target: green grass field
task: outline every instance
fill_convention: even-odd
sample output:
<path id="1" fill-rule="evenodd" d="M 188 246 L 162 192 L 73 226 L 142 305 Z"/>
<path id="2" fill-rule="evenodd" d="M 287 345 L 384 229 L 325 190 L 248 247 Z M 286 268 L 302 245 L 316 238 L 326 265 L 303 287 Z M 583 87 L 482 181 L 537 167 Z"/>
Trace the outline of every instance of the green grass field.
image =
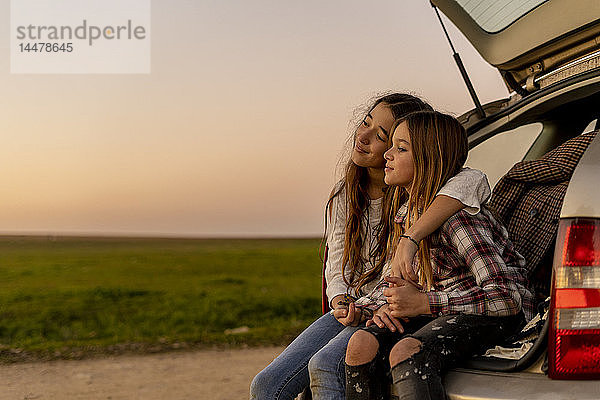
<path id="1" fill-rule="evenodd" d="M 236 345 L 285 344 L 320 314 L 320 286 L 321 264 L 318 253 L 319 239 L 225 240 L 14 237 L 0 237 L 0 359 L 4 361 L 37 358 L 67 358 L 126 351 L 157 351 L 170 348 Z M 248 326 L 247 332 L 226 335 L 225 330 Z"/>

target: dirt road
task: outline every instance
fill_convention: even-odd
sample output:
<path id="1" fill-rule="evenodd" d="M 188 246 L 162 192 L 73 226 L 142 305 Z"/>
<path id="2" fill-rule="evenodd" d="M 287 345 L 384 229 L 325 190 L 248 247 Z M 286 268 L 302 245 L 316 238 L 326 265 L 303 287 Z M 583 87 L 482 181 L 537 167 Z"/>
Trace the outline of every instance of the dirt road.
<path id="1" fill-rule="evenodd" d="M 9 400 L 64 400 L 108 400 L 133 399 L 156 400 L 160 399 L 177 400 L 181 399 L 224 400 L 248 399 L 248 388 L 252 377 L 273 359 L 283 349 L 280 347 L 228 350 L 210 350 L 130 356 L 123 356 L 77 361 L 58 361 L 14 364 L 0 366 L 0 400 Z"/>

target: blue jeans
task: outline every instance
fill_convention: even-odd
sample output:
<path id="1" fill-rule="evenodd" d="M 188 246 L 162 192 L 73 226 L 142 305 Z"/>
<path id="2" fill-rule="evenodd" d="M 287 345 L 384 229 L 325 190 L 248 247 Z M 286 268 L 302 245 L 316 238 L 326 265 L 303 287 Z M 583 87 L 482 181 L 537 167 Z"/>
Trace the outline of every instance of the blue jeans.
<path id="1" fill-rule="evenodd" d="M 310 384 L 313 400 L 345 400 L 345 358 L 346 350 L 350 337 L 359 329 L 365 325 L 355 327 L 346 327 L 317 352 L 310 360 L 308 366 L 310 377 Z"/>
<path id="2" fill-rule="evenodd" d="M 314 322 L 299 335 L 282 353 L 253 379 L 250 388 L 250 398 L 257 400 L 292 400 L 309 385 L 309 377 L 308 366 L 310 358 L 341 332 L 345 332 L 349 329 L 337 321 L 330 313 L 326 313 Z M 336 379 L 343 381 L 344 377 L 344 372 Z M 353 333 L 357 328 L 351 328 Z M 351 335 L 350 332 L 346 344 Z M 346 348 L 344 344 L 344 353 Z"/>

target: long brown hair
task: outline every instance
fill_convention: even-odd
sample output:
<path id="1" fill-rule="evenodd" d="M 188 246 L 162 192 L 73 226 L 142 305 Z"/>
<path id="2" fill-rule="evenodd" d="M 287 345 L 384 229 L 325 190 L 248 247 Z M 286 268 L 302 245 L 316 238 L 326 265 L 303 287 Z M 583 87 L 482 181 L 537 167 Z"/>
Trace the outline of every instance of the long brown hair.
<path id="1" fill-rule="evenodd" d="M 370 201 L 368 193 L 369 177 L 367 169 L 354 164 L 350 158 L 346 163 L 343 176 L 330 195 L 326 205 L 325 224 L 325 231 L 327 231 L 328 214 L 330 216 L 332 203 L 335 198 L 345 191 L 346 216 L 344 246 L 342 261 L 342 272 L 344 280 L 350 287 L 360 288 L 365 283 L 363 276 L 369 271 L 363 271 L 363 267 L 367 261 L 362 253 L 362 249 L 365 244 L 365 234 L 368 228 L 366 214 Z M 377 105 L 382 104 L 387 106 L 395 119 L 401 118 L 409 113 L 421 110 L 432 110 L 431 106 L 413 95 L 401 93 L 393 93 L 377 98 L 369 108 L 367 114 L 371 112 Z M 352 139 L 353 146 L 357 136 L 354 131 Z"/>
<path id="2" fill-rule="evenodd" d="M 414 165 L 414 176 L 409 192 L 400 187 L 393 188 L 389 204 L 390 208 L 385 220 L 385 234 L 380 235 L 376 252 L 377 261 L 376 268 L 379 272 L 394 252 L 401 234 L 416 221 L 431 204 L 439 191 L 450 178 L 458 173 L 466 161 L 468 150 L 468 144 L 465 131 L 461 124 L 452 116 L 435 111 L 418 111 L 410 114 L 396 121 L 393 126 L 392 133 L 402 123 L 406 123 L 409 132 Z M 431 242 L 430 236 L 421 241 L 417 255 L 420 263 L 419 280 L 423 287 L 430 291 L 433 283 L 433 274 L 430 256 Z M 398 210 L 405 202 L 407 193 L 408 194 L 406 219 L 403 226 L 393 221 Z"/>

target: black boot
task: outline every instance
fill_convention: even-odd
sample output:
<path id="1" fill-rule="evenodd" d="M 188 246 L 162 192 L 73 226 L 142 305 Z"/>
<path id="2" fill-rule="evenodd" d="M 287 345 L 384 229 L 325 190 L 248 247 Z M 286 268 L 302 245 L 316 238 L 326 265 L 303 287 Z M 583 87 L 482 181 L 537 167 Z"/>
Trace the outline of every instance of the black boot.
<path id="1" fill-rule="evenodd" d="M 354 366 L 346 364 L 346 400 L 387 400 L 387 389 L 389 386 L 389 379 L 387 375 L 381 367 L 381 363 L 374 360 L 365 364 Z"/>
<path id="2" fill-rule="evenodd" d="M 392 368 L 391 372 L 392 378 L 392 392 L 395 397 L 400 400 L 447 400 L 446 394 L 442 384 L 440 375 L 432 366 L 433 362 L 424 362 L 419 356 L 423 354 L 418 352 L 417 357 L 408 359 L 401 362 Z"/>

